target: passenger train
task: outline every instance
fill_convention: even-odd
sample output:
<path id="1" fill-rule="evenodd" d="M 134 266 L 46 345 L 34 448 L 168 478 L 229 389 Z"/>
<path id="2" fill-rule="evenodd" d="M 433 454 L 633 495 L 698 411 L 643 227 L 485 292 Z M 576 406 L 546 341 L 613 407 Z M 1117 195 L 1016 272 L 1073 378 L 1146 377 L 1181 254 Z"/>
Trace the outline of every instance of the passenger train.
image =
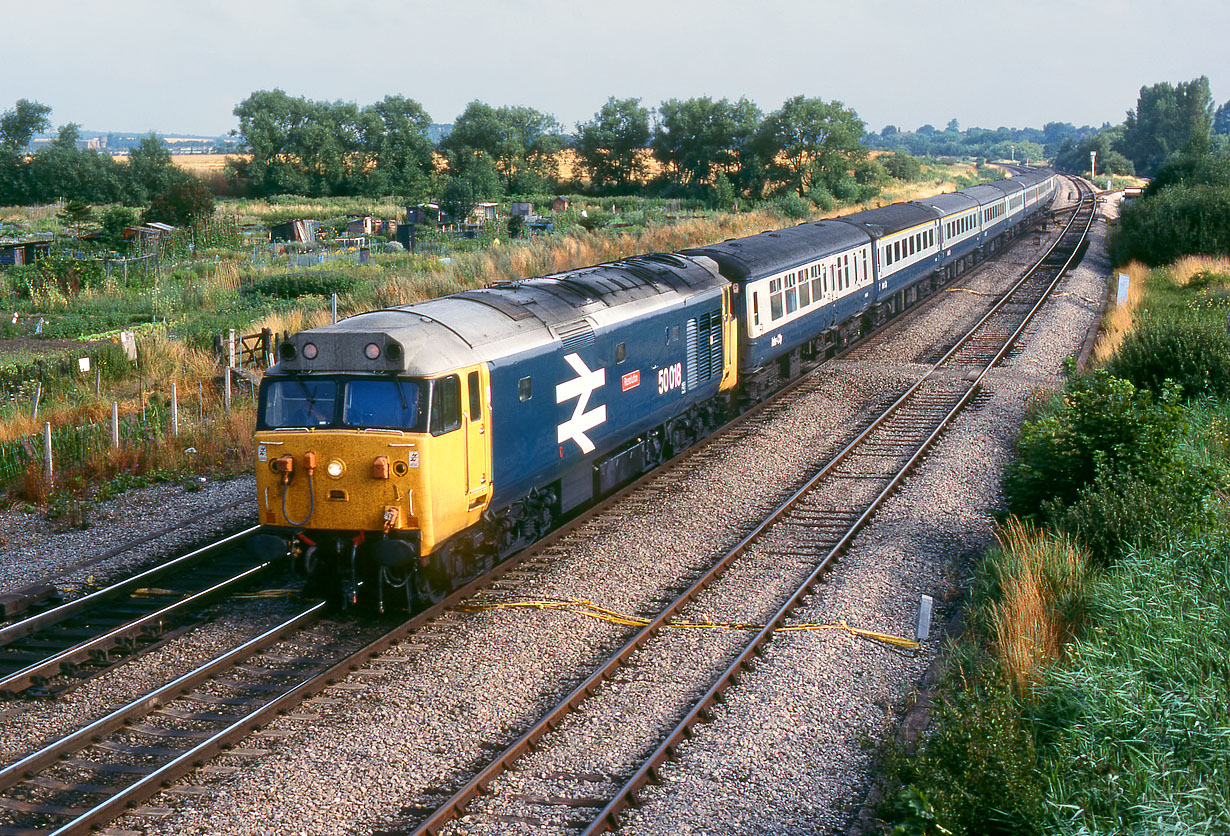
<path id="1" fill-rule="evenodd" d="M 941 287 L 1040 217 L 1054 199 L 1058 177 L 1047 169 L 1028 169 L 1011 179 L 674 253 L 652 254 L 352 316 L 332 325 L 303 331 L 284 341 L 261 384 L 255 449 L 259 517 L 265 531 L 285 542 L 312 587 L 345 606 L 422 608 L 546 533 L 564 517 L 661 463 L 814 364 Z"/>

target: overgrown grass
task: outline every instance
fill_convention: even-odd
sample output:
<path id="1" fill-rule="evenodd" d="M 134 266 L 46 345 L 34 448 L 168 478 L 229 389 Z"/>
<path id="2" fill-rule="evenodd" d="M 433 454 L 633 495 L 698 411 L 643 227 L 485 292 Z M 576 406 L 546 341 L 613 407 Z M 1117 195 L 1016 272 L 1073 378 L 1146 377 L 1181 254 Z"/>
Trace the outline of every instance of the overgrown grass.
<path id="1" fill-rule="evenodd" d="M 1172 352 L 1170 367 L 1190 381 L 1199 378 L 1189 340 L 1220 318 L 1224 330 L 1221 267 L 1189 263 L 1175 270 L 1148 273 L 1117 353 L 1109 354 L 1109 366 L 1136 377 L 1138 383 L 1114 377 L 1107 369 L 1071 379 L 1063 392 L 1033 411 L 1006 486 L 1009 498 L 1036 510 L 1035 524 L 1009 519 L 1000 532 L 1001 545 L 982 560 L 970 597 L 970 630 L 957 648 L 929 731 L 914 753 L 890 746 L 883 759 L 888 800 L 881 811 L 894 834 L 1066 833 L 1077 834 L 1156 833 L 1222 834 L 1230 829 L 1230 589 L 1230 394 L 1214 385 L 1181 402 L 1174 384 L 1144 372 L 1152 362 L 1136 343 Z"/>

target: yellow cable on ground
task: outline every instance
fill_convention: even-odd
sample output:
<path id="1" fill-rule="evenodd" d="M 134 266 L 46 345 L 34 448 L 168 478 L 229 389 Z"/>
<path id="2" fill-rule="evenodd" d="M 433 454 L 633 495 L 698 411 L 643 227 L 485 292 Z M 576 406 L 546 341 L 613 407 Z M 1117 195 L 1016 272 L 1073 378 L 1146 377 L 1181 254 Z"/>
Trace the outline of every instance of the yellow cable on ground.
<path id="1" fill-rule="evenodd" d="M 996 296 L 1000 294 L 980 291 L 968 288 L 960 287 L 954 287 L 950 288 L 945 288 L 943 292 L 962 292 L 984 296 Z"/>
<path id="2" fill-rule="evenodd" d="M 509 609 L 529 609 L 562 611 L 624 626 L 646 626 L 650 619 L 621 613 L 600 607 L 587 600 L 562 601 L 542 600 L 528 600 L 484 605 L 473 605 L 456 607 L 460 611 L 475 612 Z M 778 628 L 777 632 L 796 632 L 814 630 L 842 630 L 852 635 L 916 651 L 920 646 L 917 641 L 850 626 L 842 620 L 828 624 L 801 624 Z M 761 630 L 766 626 L 736 622 L 682 621 L 670 621 L 670 627 L 735 630 Z"/>

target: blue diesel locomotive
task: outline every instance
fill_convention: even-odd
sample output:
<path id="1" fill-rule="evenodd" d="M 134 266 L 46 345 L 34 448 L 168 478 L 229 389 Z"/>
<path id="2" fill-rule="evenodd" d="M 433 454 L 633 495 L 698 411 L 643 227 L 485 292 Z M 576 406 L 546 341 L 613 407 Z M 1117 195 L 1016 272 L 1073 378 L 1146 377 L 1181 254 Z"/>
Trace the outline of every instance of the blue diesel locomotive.
<path id="1" fill-rule="evenodd" d="M 1009 180 L 670 254 L 653 254 L 353 316 L 288 338 L 261 384 L 255 449 L 259 515 L 266 532 L 286 540 L 310 584 L 346 605 L 422 607 L 543 535 L 567 514 L 649 470 L 818 361 L 937 289 L 1009 239 L 1050 204 L 1057 186 L 1054 172 L 1033 169 Z"/>

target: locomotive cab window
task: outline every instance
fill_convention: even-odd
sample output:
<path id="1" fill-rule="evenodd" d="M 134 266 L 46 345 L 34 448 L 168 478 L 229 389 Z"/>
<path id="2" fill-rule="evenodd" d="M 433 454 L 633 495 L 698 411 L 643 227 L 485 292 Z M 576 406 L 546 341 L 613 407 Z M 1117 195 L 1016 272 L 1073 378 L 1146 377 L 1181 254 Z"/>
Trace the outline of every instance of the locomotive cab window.
<path id="1" fill-rule="evenodd" d="M 518 394 L 520 402 L 528 402 L 532 397 L 532 384 L 531 377 L 527 376 L 519 380 L 518 385 Z"/>
<path id="2" fill-rule="evenodd" d="M 424 431 L 425 381 L 399 378 L 386 379 L 354 379 L 346 382 L 343 409 L 342 424 L 354 427 L 399 429 L 417 432 Z"/>
<path id="3" fill-rule="evenodd" d="M 262 389 L 261 402 L 261 423 L 264 428 L 305 427 L 327 426 L 335 421 L 337 398 L 337 381 L 330 379 L 307 380 L 295 378 L 268 381 Z"/>
<path id="4" fill-rule="evenodd" d="M 461 390 L 459 376 L 451 375 L 433 382 L 431 404 L 431 434 L 438 435 L 458 429 L 461 425 Z"/>
<path id="5" fill-rule="evenodd" d="M 480 383 L 478 372 L 473 371 L 468 374 L 468 397 L 469 417 L 471 421 L 476 421 L 481 420 L 481 406 Z"/>

